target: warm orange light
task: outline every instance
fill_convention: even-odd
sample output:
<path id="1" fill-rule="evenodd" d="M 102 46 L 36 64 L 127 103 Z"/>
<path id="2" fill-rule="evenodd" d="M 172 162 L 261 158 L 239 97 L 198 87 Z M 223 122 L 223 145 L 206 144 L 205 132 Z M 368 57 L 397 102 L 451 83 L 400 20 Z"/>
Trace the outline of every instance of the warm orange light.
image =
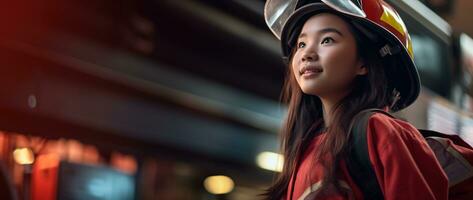
<path id="1" fill-rule="evenodd" d="M 233 181 L 230 177 L 221 175 L 216 175 L 218 176 L 211 176 L 207 177 L 204 181 L 204 186 L 207 191 L 213 194 L 225 194 L 230 192 L 234 189 L 234 185 L 235 185 Z"/>
<path id="2" fill-rule="evenodd" d="M 15 162 L 22 165 L 32 164 L 34 161 L 34 155 L 31 149 L 27 148 L 18 148 L 14 150 L 13 155 Z"/>

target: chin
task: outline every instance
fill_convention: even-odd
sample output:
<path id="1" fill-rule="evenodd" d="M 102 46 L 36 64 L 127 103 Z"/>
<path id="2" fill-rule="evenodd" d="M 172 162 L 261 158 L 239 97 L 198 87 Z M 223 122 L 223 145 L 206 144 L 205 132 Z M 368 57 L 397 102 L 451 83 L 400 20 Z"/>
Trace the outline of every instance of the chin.
<path id="1" fill-rule="evenodd" d="M 302 92 L 307 95 L 311 95 L 318 96 L 319 92 L 318 92 L 317 88 L 309 87 L 301 87 Z"/>

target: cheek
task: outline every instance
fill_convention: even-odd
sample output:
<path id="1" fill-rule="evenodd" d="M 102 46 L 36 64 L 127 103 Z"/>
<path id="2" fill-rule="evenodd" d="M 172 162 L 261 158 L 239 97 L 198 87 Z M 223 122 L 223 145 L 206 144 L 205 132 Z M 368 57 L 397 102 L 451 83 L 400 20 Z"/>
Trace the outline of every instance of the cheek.
<path id="1" fill-rule="evenodd" d="M 321 55 L 322 59 L 321 58 L 323 67 L 324 66 L 330 71 L 334 73 L 349 72 L 353 71 L 353 73 L 357 66 L 357 57 L 356 52 L 355 50 L 350 48 L 351 47 L 343 47 L 341 46 L 336 48 L 330 49 L 328 49 Z"/>

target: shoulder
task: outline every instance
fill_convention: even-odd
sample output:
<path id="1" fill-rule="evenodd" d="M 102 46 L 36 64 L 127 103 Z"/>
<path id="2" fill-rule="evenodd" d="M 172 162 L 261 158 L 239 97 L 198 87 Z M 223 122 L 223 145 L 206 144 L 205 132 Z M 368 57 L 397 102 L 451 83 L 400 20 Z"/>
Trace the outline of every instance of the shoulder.
<path id="1" fill-rule="evenodd" d="M 414 140 L 423 140 L 423 138 L 419 131 L 411 124 L 409 122 L 394 118 L 381 113 L 374 113 L 368 121 L 367 128 L 368 135 L 373 138 L 381 142 L 384 138 L 392 141 L 392 139 L 398 139 L 411 141 Z"/>
<path id="2" fill-rule="evenodd" d="M 371 129 L 381 129 L 393 131 L 398 132 L 405 132 L 403 131 L 412 132 L 410 131 L 418 132 L 416 128 L 413 125 L 406 121 L 399 119 L 390 117 L 390 116 L 380 113 L 376 113 L 372 115 L 368 121 L 368 128 Z"/>
<path id="3" fill-rule="evenodd" d="M 409 123 L 380 113 L 376 113 L 371 116 L 368 121 L 367 134 L 367 143 L 370 161 L 373 167 L 386 199 L 436 199 L 446 199 L 448 184 L 447 178 L 432 151 L 425 140 L 416 128 Z M 412 185 L 416 186 L 414 189 Z"/>

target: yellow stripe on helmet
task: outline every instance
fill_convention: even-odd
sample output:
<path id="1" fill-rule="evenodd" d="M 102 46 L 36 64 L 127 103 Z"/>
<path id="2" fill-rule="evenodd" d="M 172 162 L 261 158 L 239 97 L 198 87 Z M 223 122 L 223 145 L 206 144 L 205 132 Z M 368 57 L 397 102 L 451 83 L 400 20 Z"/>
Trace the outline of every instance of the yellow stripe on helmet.
<path id="1" fill-rule="evenodd" d="M 383 13 L 380 20 L 388 24 L 395 29 L 404 36 L 406 35 L 407 29 L 401 19 L 392 8 L 383 4 L 384 12 Z"/>

